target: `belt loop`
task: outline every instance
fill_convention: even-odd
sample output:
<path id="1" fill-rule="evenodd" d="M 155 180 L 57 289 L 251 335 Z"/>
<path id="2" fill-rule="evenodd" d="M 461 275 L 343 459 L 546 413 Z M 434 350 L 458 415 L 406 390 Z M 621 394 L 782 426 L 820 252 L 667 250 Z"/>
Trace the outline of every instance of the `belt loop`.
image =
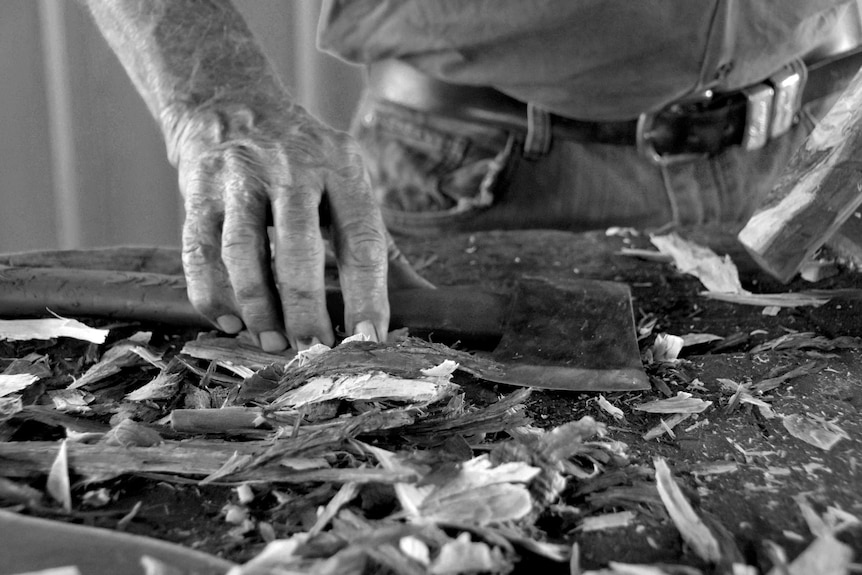
<path id="1" fill-rule="evenodd" d="M 527 103 L 527 131 L 524 146 L 523 154 L 526 159 L 537 159 L 547 154 L 550 148 L 552 132 L 551 127 L 551 120 L 549 112 L 540 108 L 532 103 Z"/>

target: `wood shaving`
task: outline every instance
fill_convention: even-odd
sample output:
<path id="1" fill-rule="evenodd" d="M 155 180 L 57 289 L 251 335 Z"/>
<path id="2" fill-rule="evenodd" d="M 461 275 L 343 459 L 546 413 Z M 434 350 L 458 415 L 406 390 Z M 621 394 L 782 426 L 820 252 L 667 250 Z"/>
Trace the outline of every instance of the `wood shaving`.
<path id="1" fill-rule="evenodd" d="M 689 392 L 679 391 L 675 397 L 671 398 L 644 403 L 634 406 L 633 409 L 650 413 L 689 413 L 687 414 L 701 413 L 712 405 L 712 401 L 706 401 L 702 399 L 694 397 Z"/>
<path id="2" fill-rule="evenodd" d="M 791 435 L 821 449 L 828 451 L 843 439 L 849 439 L 848 433 L 835 424 L 822 419 L 800 414 L 792 414 L 783 417 L 783 425 Z"/>
<path id="3" fill-rule="evenodd" d="M 663 458 L 656 458 L 654 462 L 656 475 L 656 484 L 661 498 L 672 520 L 682 537 L 700 558 L 711 563 L 717 563 L 722 559 L 722 555 L 718 540 L 694 510 L 671 475 L 670 469 Z"/>
<path id="4" fill-rule="evenodd" d="M 110 330 L 90 327 L 77 320 L 57 317 L 55 318 L 11 320 L 0 320 L 0 340 L 18 341 L 35 339 L 40 340 L 48 340 L 60 337 L 68 337 L 98 344 L 104 343 Z"/>
<path id="5" fill-rule="evenodd" d="M 697 277 L 709 292 L 714 292 L 728 294 L 744 294 L 749 293 L 741 285 L 737 268 L 728 256 L 721 258 L 715 252 L 708 248 L 686 240 L 674 233 L 665 235 L 650 235 L 650 241 L 663 253 L 672 257 L 675 265 L 681 272 Z"/>

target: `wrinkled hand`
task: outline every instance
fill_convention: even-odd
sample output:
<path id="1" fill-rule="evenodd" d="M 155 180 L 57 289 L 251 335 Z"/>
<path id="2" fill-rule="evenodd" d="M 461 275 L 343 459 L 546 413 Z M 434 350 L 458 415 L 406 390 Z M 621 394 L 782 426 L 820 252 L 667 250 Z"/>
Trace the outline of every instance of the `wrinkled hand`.
<path id="1" fill-rule="evenodd" d="M 402 277 L 414 277 L 387 234 L 372 194 L 357 146 L 347 134 L 333 130 L 293 104 L 268 113 L 256 113 L 246 106 L 234 105 L 198 112 L 177 122 L 169 151 L 177 166 L 186 212 L 183 234 L 183 261 L 191 304 L 223 330 L 235 334 L 245 325 L 266 351 L 279 351 L 289 345 L 301 350 L 317 342 L 333 344 L 333 329 L 326 309 L 324 283 L 324 247 L 319 210 L 325 204 L 345 305 L 344 329 L 349 333 L 363 333 L 378 341 L 386 340 L 389 318 L 387 291 L 388 254 L 392 254 Z M 271 220 L 274 230 L 272 254 L 266 227 Z"/>

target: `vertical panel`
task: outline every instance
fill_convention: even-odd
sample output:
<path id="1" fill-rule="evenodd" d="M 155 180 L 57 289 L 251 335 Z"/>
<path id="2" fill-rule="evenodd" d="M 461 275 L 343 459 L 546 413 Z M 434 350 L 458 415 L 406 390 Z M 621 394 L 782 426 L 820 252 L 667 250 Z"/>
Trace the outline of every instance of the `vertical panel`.
<path id="1" fill-rule="evenodd" d="M 66 3 L 58 0 L 39 0 L 41 43 L 44 65 L 45 91 L 47 99 L 47 114 L 51 144 L 50 165 L 52 169 L 52 186 L 57 240 L 60 248 L 73 248 L 81 245 L 82 235 L 81 198 L 79 194 L 74 136 L 74 124 L 72 108 L 71 73 L 67 52 L 66 21 Z"/>
<path id="2" fill-rule="evenodd" d="M 299 13 L 295 24 L 299 27 L 297 37 L 306 51 L 297 63 L 301 72 L 297 79 L 297 83 L 304 88 L 301 101 L 314 113 L 335 127 L 342 129 L 348 128 L 361 94 L 363 79 L 361 68 L 349 65 L 334 57 L 317 50 L 316 38 L 318 21 L 321 7 L 319 2 L 303 2 L 299 0 Z"/>
<path id="3" fill-rule="evenodd" d="M 51 156 L 46 109 L 45 87 L 43 82 L 39 27 L 38 4 L 29 0 L 3 0 L 0 4 L 0 251 L 14 251 L 52 247 L 56 241 L 51 179 Z"/>

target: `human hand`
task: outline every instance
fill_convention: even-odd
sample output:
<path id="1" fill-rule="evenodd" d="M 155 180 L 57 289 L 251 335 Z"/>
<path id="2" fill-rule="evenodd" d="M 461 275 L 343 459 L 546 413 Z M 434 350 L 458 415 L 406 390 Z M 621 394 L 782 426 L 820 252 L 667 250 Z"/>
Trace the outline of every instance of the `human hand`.
<path id="1" fill-rule="evenodd" d="M 322 205 L 328 217 L 345 305 L 344 329 L 349 333 L 363 333 L 380 342 L 385 339 L 388 327 L 387 267 L 388 253 L 398 260 L 397 269 L 404 271 L 403 261 L 385 231 L 355 142 L 346 134 L 331 129 L 297 106 L 288 103 L 262 110 L 236 104 L 197 111 L 174 121 L 173 138 L 168 140 L 170 156 L 177 166 L 186 213 L 183 231 L 183 261 L 191 303 L 226 333 L 236 333 L 245 325 L 265 351 L 280 351 L 288 344 L 300 350 L 319 342 L 332 345 L 334 336 L 325 301 L 324 274 L 324 247 L 319 210 Z M 272 254 L 266 228 L 270 219 L 274 228 Z"/>
<path id="2" fill-rule="evenodd" d="M 186 211 L 183 233 L 183 259 L 190 300 L 201 313 L 226 332 L 234 333 L 246 326 L 266 351 L 279 351 L 289 343 L 299 350 L 316 342 L 333 343 L 333 329 L 325 308 L 323 240 L 319 224 L 328 223 L 339 270 L 345 305 L 344 329 L 348 334 L 363 333 L 378 341 L 385 338 L 388 326 L 387 259 L 394 274 L 394 287 L 428 285 L 411 269 L 387 235 L 369 186 L 356 145 L 350 137 L 325 125 L 293 103 L 236 7 L 228 0 L 84 0 L 102 34 L 116 54 L 165 135 L 170 160 L 177 168 Z M 272 250 L 266 229 L 270 220 L 275 228 Z"/>

